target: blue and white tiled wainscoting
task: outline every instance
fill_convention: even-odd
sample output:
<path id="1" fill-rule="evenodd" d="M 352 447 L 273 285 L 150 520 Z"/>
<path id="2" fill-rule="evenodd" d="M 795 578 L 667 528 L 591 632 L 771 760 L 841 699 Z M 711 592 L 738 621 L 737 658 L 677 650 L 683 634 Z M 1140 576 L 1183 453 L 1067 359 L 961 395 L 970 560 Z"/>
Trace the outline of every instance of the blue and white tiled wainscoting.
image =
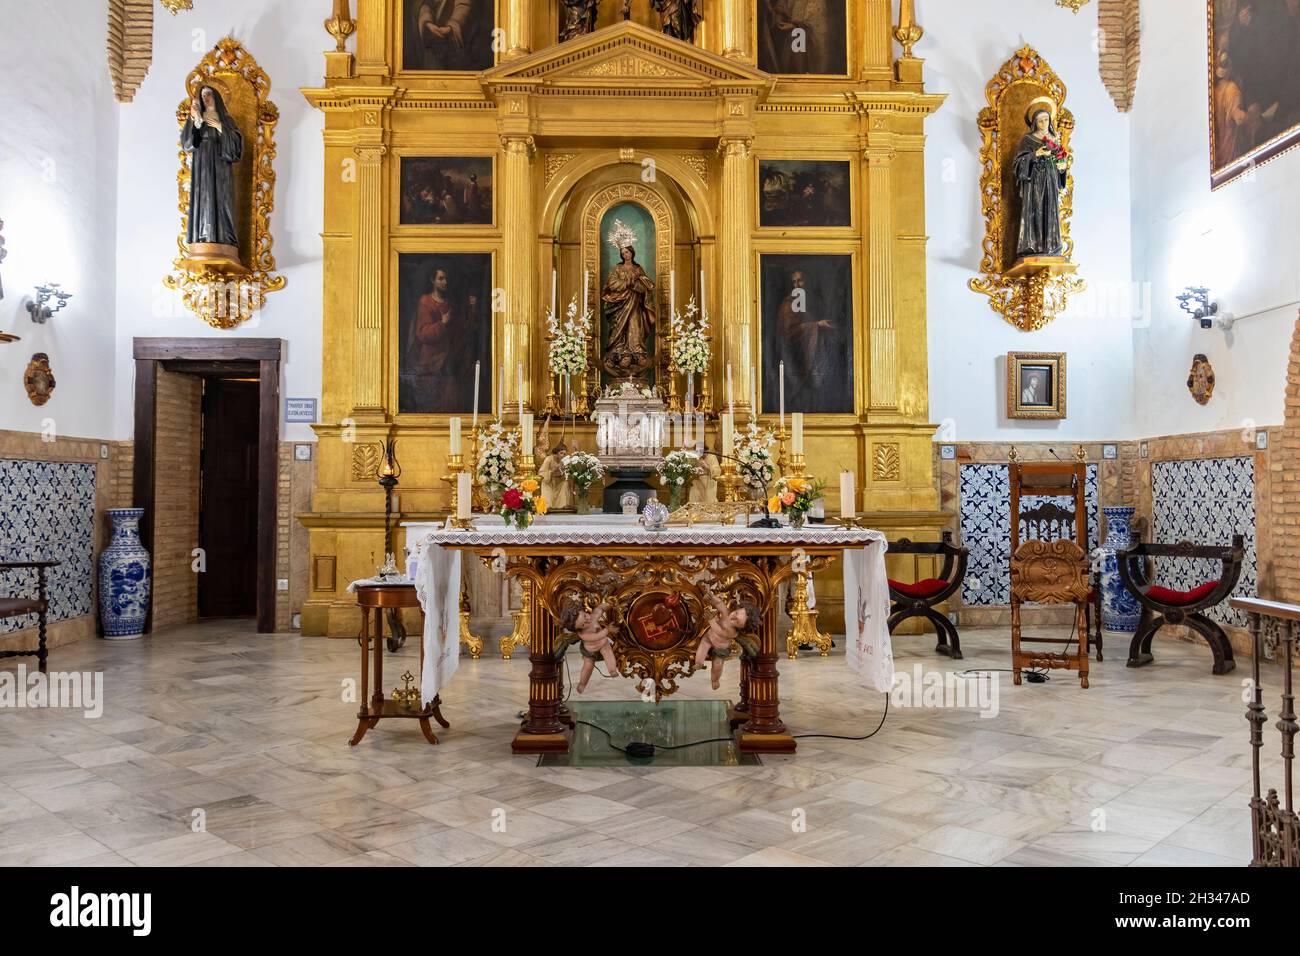
<path id="1" fill-rule="evenodd" d="M 998 607 L 1010 604 L 1010 495 L 1008 466 L 1004 464 L 962 464 L 959 469 L 960 541 L 970 552 L 968 568 L 962 591 L 962 604 L 969 607 Z M 1098 467 L 1091 463 L 1087 469 L 1085 500 L 1088 516 L 1088 551 L 1098 547 Z M 1040 497 L 1022 497 L 1022 510 L 1040 504 Z M 1054 502 L 1070 508 L 1070 499 L 1048 498 Z"/>
<path id="2" fill-rule="evenodd" d="M 0 459 L 0 561 L 57 560 L 61 565 L 47 572 L 50 622 L 80 617 L 92 613 L 93 554 L 96 505 L 96 466 L 92 463 Z M 0 595 L 36 595 L 36 575 L 34 571 L 11 571 L 0 575 Z M 37 626 L 35 614 L 0 620 L 0 635 Z"/>
<path id="3" fill-rule="evenodd" d="M 1151 469 L 1153 525 L 1151 540 L 1166 543 L 1175 543 L 1186 540 L 1198 545 L 1228 545 L 1235 533 L 1245 538 L 1245 560 L 1234 596 L 1253 596 L 1257 594 L 1258 569 L 1257 564 L 1254 461 L 1251 456 L 1224 458 L 1152 462 Z M 1218 562 L 1159 559 L 1156 568 L 1156 583 L 1174 589 L 1187 590 L 1219 577 L 1221 566 Z M 1231 609 L 1226 601 L 1206 614 L 1222 624 L 1245 627 L 1245 615 Z"/>

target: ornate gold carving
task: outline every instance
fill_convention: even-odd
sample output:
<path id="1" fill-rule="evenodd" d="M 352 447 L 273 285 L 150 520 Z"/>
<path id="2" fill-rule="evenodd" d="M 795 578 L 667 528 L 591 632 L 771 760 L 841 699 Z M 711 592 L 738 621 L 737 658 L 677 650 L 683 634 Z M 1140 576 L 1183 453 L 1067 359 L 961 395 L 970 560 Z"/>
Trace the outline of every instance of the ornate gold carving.
<path id="1" fill-rule="evenodd" d="M 47 354 L 42 352 L 34 353 L 24 373 L 23 383 L 29 399 L 34 406 L 43 406 L 48 402 L 57 384 L 51 370 Z"/>
<path id="2" fill-rule="evenodd" d="M 548 153 L 545 158 L 544 185 L 549 185 L 562 168 L 576 157 L 577 153 Z"/>
<path id="3" fill-rule="evenodd" d="M 502 660 L 511 660 L 515 649 L 520 647 L 527 648 L 531 645 L 532 584 L 524 580 L 521 584 L 522 599 L 520 609 L 512 614 L 514 625 L 512 632 L 501 637 L 499 643 Z"/>
<path id="4" fill-rule="evenodd" d="M 903 48 L 903 56 L 907 59 L 913 59 L 912 49 L 924 34 L 924 30 L 916 21 L 915 17 L 914 0 L 902 0 L 900 7 L 899 23 L 893 32 L 893 36 Z"/>
<path id="5" fill-rule="evenodd" d="M 462 578 L 462 583 L 459 601 L 459 641 L 469 649 L 471 660 L 479 660 L 485 643 L 484 638 L 473 633 L 470 623 L 471 613 L 471 605 L 464 575 Z"/>
<path id="6" fill-rule="evenodd" d="M 1074 245 L 1070 233 L 1074 179 L 1069 173 L 1061 198 L 1060 218 L 1064 250 L 1060 259 L 1027 259 L 1015 270 L 1006 250 L 1014 247 L 1018 226 L 1008 199 L 1015 186 L 1011 171 L 1011 158 L 1024 132 L 1024 108 L 1031 100 L 1046 95 L 1056 106 L 1056 123 L 1063 145 L 1068 148 L 1075 123 L 1072 114 L 1064 106 L 1067 88 L 1032 46 L 1025 46 L 1005 63 L 985 88 L 989 105 L 980 111 L 978 122 L 982 137 L 980 190 L 986 227 L 979 277 L 970 280 L 970 288 L 989 297 L 991 308 L 1024 332 L 1040 329 L 1066 308 L 1068 297 L 1085 289 L 1085 282 L 1073 274 L 1077 266 L 1068 261 Z"/>
<path id="7" fill-rule="evenodd" d="M 632 52 L 625 52 L 600 62 L 588 64 L 572 70 L 568 75 L 575 77 L 642 78 L 689 78 L 688 74 Z"/>
<path id="8" fill-rule="evenodd" d="M 706 157 L 699 153 L 686 153 L 678 156 L 682 163 L 694 172 L 703 184 L 707 186 L 708 180 L 709 165 Z"/>
<path id="9" fill-rule="evenodd" d="M 356 22 L 351 19 L 348 0 L 335 0 L 332 17 L 324 22 L 325 29 L 336 41 L 336 52 L 341 53 L 346 52 L 346 40 L 356 31 Z"/>
<path id="10" fill-rule="evenodd" d="M 873 481 L 899 481 L 901 477 L 901 452 L 899 443 L 875 443 L 873 447 Z"/>
<path id="11" fill-rule="evenodd" d="M 183 10 L 191 10 L 193 6 L 192 0 L 159 0 L 168 11 L 174 15 Z"/>
<path id="12" fill-rule="evenodd" d="M 351 470 L 351 480 L 357 482 L 377 480 L 382 456 L 382 445 L 378 443 L 355 443 L 353 447 Z"/>
<path id="13" fill-rule="evenodd" d="M 1077 14 L 1090 0 L 1056 0 L 1057 5 L 1061 7 L 1070 9 L 1073 13 Z"/>
<path id="14" fill-rule="evenodd" d="M 819 630 L 817 624 L 818 611 L 809 607 L 809 583 L 811 576 L 807 567 L 796 568 L 787 601 L 786 611 L 792 622 L 792 627 L 787 637 L 786 650 L 789 659 L 796 660 L 800 645 L 814 645 L 822 658 L 828 657 L 833 641 L 830 634 Z M 831 563 L 825 559 L 816 559 L 810 563 L 819 569 Z M 797 559 L 806 562 L 807 558 Z"/>
<path id="15" fill-rule="evenodd" d="M 273 275 L 277 264 L 271 250 L 270 216 L 274 205 L 274 129 L 279 117 L 277 106 L 268 99 L 271 81 L 238 41 L 228 36 L 217 43 L 186 79 L 186 94 L 176 110 L 178 127 L 184 127 L 191 104 L 204 84 L 220 88 L 232 117 L 236 119 L 244 136 L 244 157 L 234 170 L 241 257 L 243 270 L 224 269 L 213 265 L 197 267 L 189 258 L 185 239 L 190 179 L 190 157 L 183 149 L 179 153 L 178 193 L 182 227 L 178 239 L 179 254 L 173 265 L 177 272 L 164 278 L 165 287 L 180 291 L 185 306 L 215 328 L 235 328 L 263 307 L 265 294 L 285 288 L 285 277 Z"/>

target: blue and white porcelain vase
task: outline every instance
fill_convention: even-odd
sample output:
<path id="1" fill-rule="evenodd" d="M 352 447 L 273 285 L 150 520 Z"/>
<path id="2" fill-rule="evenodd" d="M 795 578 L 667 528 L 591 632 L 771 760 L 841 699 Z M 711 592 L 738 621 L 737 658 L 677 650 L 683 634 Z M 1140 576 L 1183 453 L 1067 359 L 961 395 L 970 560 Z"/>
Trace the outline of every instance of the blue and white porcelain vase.
<path id="1" fill-rule="evenodd" d="M 107 513 L 112 525 L 112 537 L 99 559 L 98 598 L 103 636 L 108 639 L 130 639 L 140 637 L 143 633 L 150 600 L 151 578 L 151 559 L 140 538 L 139 521 L 144 512 L 141 508 L 108 509 Z"/>
<path id="2" fill-rule="evenodd" d="M 1137 600 L 1125 588 L 1119 574 L 1117 552 L 1129 548 L 1132 544 L 1131 523 L 1136 509 L 1132 507 L 1106 507 L 1102 509 L 1106 519 L 1106 540 L 1100 548 L 1101 600 L 1102 627 L 1106 630 L 1120 632 L 1135 632 L 1139 621 L 1141 608 Z"/>

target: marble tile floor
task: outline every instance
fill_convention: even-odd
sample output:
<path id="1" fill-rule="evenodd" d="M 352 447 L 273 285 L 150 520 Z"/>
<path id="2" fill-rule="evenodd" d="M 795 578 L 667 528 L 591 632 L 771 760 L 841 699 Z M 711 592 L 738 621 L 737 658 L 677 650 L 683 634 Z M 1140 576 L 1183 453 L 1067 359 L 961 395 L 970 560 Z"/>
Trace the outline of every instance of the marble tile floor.
<path id="1" fill-rule="evenodd" d="M 801 739 L 798 754 L 743 767 L 538 768 L 536 758 L 511 756 L 509 746 L 527 691 L 527 658 L 464 660 L 443 701 L 452 728 L 431 748 L 411 722 L 383 722 L 352 749 L 356 705 L 343 700 L 344 682 L 357 676 L 355 641 L 255 634 L 247 623 L 208 622 L 128 643 L 90 641 L 61 647 L 51 656 L 54 669 L 104 672 L 104 715 L 89 720 L 79 710 L 0 709 L 0 865 L 143 866 L 527 865 L 1021 866 L 1242 865 L 1249 861 L 1250 764 L 1242 685 L 1249 661 L 1230 676 L 1213 677 L 1207 650 L 1175 642 L 1161 643 L 1153 667 L 1126 669 L 1123 637 L 1111 636 L 1107 661 L 1093 665 L 1091 690 L 1059 670 L 1048 684 L 1012 686 L 1009 673 L 998 674 L 996 717 L 969 708 L 893 707 L 882 730 L 869 741 Z M 860 687 L 838 654 L 782 662 L 782 713 L 794 733 L 864 734 L 878 724 L 884 697 Z M 1004 628 L 963 632 L 964 662 L 934 656 L 932 636 L 896 640 L 896 666 L 905 672 L 1007 667 L 1009 639 Z M 1270 664 L 1266 674 L 1266 783 L 1280 784 L 1276 715 L 1279 674 Z M 598 699 L 632 698 L 631 681 L 596 679 L 587 696 Z M 390 681 L 418 661 L 413 644 L 385 662 Z M 690 699 L 715 697 L 699 675 L 679 692 Z"/>

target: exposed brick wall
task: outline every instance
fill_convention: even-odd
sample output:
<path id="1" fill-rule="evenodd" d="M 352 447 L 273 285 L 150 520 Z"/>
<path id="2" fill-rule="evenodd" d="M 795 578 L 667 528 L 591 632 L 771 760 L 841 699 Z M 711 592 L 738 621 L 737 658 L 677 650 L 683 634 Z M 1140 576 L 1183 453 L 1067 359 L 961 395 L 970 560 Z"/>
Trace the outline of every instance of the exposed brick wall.
<path id="1" fill-rule="evenodd" d="M 197 620 L 198 578 L 192 569 L 193 549 L 198 548 L 199 516 L 202 380 L 198 377 L 159 369 L 157 385 L 155 491 L 153 575 L 153 631 Z"/>
<path id="2" fill-rule="evenodd" d="M 1102 80 L 1120 112 L 1128 112 L 1132 108 L 1140 58 L 1140 0 L 1099 0 L 1098 14 L 1099 42 L 1099 69 Z"/>
<path id="3" fill-rule="evenodd" d="M 1296 323 L 1291 344 L 1285 399 L 1284 425 L 1274 437 L 1276 444 L 1269 471 L 1274 530 L 1272 592 L 1266 595 L 1288 603 L 1300 603 L 1300 471 L 1300 322 Z"/>

